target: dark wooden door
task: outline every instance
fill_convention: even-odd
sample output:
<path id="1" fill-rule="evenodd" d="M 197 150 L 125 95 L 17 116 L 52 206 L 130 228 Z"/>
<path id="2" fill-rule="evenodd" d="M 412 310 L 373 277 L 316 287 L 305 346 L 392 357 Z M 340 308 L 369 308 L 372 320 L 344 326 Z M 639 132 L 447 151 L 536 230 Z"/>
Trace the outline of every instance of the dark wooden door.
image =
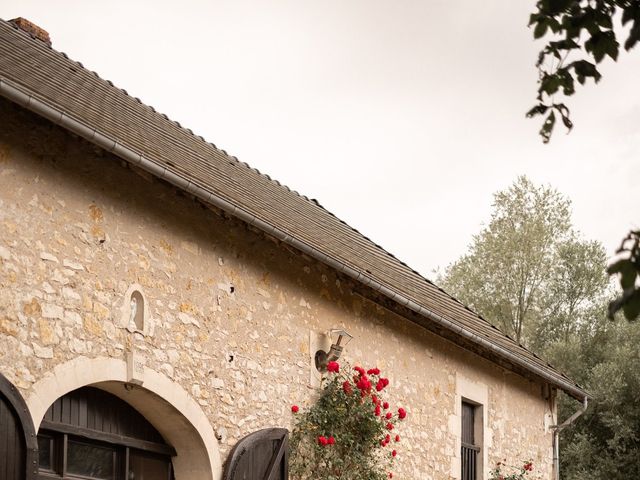
<path id="1" fill-rule="evenodd" d="M 288 430 L 280 428 L 271 428 L 255 432 L 242 439 L 233 449 L 226 464 L 224 476 L 224 480 L 288 480 Z"/>
<path id="2" fill-rule="evenodd" d="M 37 444 L 34 427 L 25 402 L 15 386 L 5 377 L 0 373 L 0 480 L 33 480 L 37 472 Z"/>
<path id="3" fill-rule="evenodd" d="M 26 456 L 26 448 L 24 434 L 18 416 L 6 397 L 0 392 L 0 478 L 4 480 L 22 480 L 25 478 Z"/>

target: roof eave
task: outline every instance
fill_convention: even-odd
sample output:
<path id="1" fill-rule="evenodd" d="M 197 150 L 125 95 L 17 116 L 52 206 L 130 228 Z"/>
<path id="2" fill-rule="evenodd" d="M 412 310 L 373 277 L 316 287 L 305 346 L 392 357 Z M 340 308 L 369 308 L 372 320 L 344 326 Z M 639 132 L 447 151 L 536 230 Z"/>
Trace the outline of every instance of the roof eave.
<path id="1" fill-rule="evenodd" d="M 508 350 L 469 331 L 441 316 L 377 281 L 365 272 L 359 271 L 321 252 L 298 239 L 231 203 L 226 199 L 215 193 L 194 183 L 179 173 L 157 163 L 132 150 L 116 139 L 111 138 L 96 129 L 81 122 L 38 98 L 31 92 L 0 77 L 0 94 L 10 100 L 51 121 L 161 179 L 232 215 L 346 275 L 356 281 L 374 290 L 392 301 L 441 326 L 522 368 L 563 391 L 580 401 L 590 397 L 587 392 L 570 382 L 549 373 L 535 365 L 530 364 Z"/>

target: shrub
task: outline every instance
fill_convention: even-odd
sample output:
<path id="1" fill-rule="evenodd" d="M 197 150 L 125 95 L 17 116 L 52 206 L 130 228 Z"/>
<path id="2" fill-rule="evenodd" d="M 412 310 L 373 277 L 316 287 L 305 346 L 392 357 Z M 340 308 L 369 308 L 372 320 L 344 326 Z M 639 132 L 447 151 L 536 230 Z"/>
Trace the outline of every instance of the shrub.
<path id="1" fill-rule="evenodd" d="M 294 479 L 341 480 L 381 480 L 392 477 L 391 468 L 397 455 L 397 444 L 401 440 L 395 429 L 398 422 L 406 417 L 407 413 L 403 407 L 393 410 L 384 398 L 389 381 L 382 376 L 379 369 L 373 368 L 366 371 L 360 367 L 341 369 L 337 362 L 329 362 L 327 377 L 323 378 L 322 388 L 319 397 L 312 406 L 302 412 L 295 404 L 292 409 L 296 419 L 291 439 L 290 473 Z"/>
<path id="2" fill-rule="evenodd" d="M 490 480 L 525 480 L 533 470 L 533 463 L 530 461 L 526 461 L 519 467 L 510 466 L 503 462 L 497 462 L 496 467 L 490 473 Z M 503 472 L 503 468 L 512 472 L 508 474 Z"/>

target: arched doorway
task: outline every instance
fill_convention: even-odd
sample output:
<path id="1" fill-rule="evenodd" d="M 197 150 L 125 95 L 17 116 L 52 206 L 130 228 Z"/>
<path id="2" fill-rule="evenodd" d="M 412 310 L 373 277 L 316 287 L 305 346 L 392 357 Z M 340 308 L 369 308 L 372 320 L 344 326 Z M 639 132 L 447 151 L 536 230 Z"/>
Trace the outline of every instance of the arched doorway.
<path id="1" fill-rule="evenodd" d="M 223 476 L 217 441 L 212 427 L 202 408 L 181 386 L 164 375 L 148 367 L 144 368 L 143 384 L 140 386 L 127 384 L 127 365 L 125 361 L 112 358 L 100 357 L 94 358 L 78 357 L 56 367 L 48 374 L 32 386 L 32 392 L 26 401 L 36 429 L 40 427 L 50 406 L 59 398 L 74 390 L 87 386 L 91 386 L 114 395 L 141 414 L 159 433 L 168 445 L 175 449 L 176 454 L 172 459 L 175 480 L 218 480 Z"/>
<path id="2" fill-rule="evenodd" d="M 15 386 L 0 373 L 0 478 L 4 480 L 30 480 L 35 478 L 36 447 L 34 427 L 25 402 Z"/>
<path id="3" fill-rule="evenodd" d="M 110 480 L 173 480 L 172 458 L 177 454 L 157 430 L 138 412 L 128 404 L 114 395 L 94 387 L 82 387 L 59 398 L 49 407 L 40 425 L 38 433 L 39 459 L 39 473 L 42 478 L 68 478 Z"/>

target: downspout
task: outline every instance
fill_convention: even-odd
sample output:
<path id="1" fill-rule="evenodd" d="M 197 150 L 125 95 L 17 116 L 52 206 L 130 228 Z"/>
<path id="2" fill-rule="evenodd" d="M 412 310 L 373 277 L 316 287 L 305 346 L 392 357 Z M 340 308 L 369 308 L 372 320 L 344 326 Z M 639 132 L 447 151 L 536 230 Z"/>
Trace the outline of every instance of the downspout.
<path id="1" fill-rule="evenodd" d="M 409 298 L 390 289 L 365 273 L 323 253 L 285 231 L 277 228 L 243 209 L 236 206 L 223 197 L 202 187 L 169 168 L 149 159 L 93 128 L 77 120 L 66 113 L 34 96 L 27 90 L 0 76 L 0 95 L 24 107 L 74 133 L 136 166 L 211 204 L 312 257 L 378 292 L 401 305 L 472 342 L 481 346 L 516 365 L 534 373 L 541 378 L 558 387 L 577 399 L 584 398 L 585 392 L 570 382 L 549 373 L 543 369 L 524 360 L 514 353 L 425 308 Z"/>
<path id="2" fill-rule="evenodd" d="M 553 429 L 553 457 L 554 479 L 559 480 L 560 478 L 559 451 L 559 439 L 561 431 L 568 427 L 579 417 L 585 412 L 588 406 L 588 398 L 586 395 L 583 399 L 583 403 L 581 409 L 577 411 L 570 417 L 561 424 L 552 426 L 549 428 Z"/>

